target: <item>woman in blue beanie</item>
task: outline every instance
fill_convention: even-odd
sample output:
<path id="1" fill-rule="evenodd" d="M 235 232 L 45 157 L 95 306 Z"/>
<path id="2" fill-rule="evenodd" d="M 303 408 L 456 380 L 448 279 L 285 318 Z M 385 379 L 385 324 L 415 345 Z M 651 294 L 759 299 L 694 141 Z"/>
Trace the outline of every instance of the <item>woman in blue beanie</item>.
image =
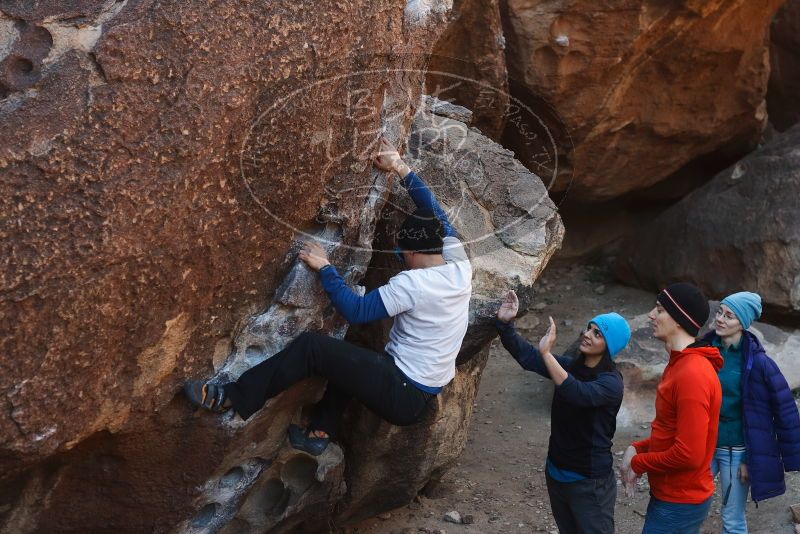
<path id="1" fill-rule="evenodd" d="M 749 292 L 738 292 L 722 300 L 715 317 L 714 330 L 704 338 L 719 349 L 725 363 L 719 374 L 723 397 L 721 406 L 717 446 L 712 463 L 712 473 L 720 475 L 723 533 L 747 533 L 745 506 L 749 485 L 753 502 L 780 495 L 785 492 L 784 471 L 800 470 L 800 419 L 797 408 L 786 380 L 773 360 L 767 356 L 757 337 L 747 330 L 753 321 L 760 317 L 762 309 L 760 295 Z"/>
<path id="2" fill-rule="evenodd" d="M 555 387 L 551 410 L 551 433 L 546 464 L 546 479 L 552 512 L 561 534 L 596 533 L 614 533 L 614 507 L 617 491 L 611 447 L 616 428 L 616 418 L 623 396 L 623 379 L 613 360 L 630 339 L 630 329 L 625 319 L 615 313 L 602 314 L 592 319 L 581 336 L 578 357 L 574 359 L 552 355 L 551 350 L 556 339 L 556 327 L 552 318 L 547 332 L 536 348 L 517 334 L 512 323 L 520 307 L 516 293 L 509 291 L 497 313 L 496 327 L 503 345 L 524 369 L 535 372 L 554 381 Z"/>

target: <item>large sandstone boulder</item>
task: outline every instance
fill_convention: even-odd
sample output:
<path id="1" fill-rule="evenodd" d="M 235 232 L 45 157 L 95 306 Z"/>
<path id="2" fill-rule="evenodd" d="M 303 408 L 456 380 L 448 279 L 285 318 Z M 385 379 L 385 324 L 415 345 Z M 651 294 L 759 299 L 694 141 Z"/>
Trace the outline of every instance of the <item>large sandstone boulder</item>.
<path id="1" fill-rule="evenodd" d="M 14 532 L 156 531 L 209 532 L 313 531 L 328 527 L 329 517 L 357 517 L 394 504 L 374 496 L 401 475 L 378 470 L 406 439 L 408 463 L 397 467 L 408 481 L 394 496 L 407 501 L 430 477 L 442 471 L 461 449 L 481 366 L 494 292 L 481 288 L 510 281 L 476 274 L 476 327 L 456 380 L 438 400 L 426 422 L 411 429 L 394 429 L 354 406 L 342 444 L 316 459 L 284 448 L 285 429 L 323 392 L 321 380 L 305 381 L 274 399 L 250 421 L 192 413 L 178 390 L 186 377 L 232 377 L 269 356 L 306 328 L 343 337 L 347 328 L 328 304 L 315 276 L 295 261 L 298 242 L 310 236 L 321 239 L 350 284 L 363 280 L 371 264 L 379 221 L 397 211 L 394 203 L 387 205 L 394 182 L 369 164 L 380 131 L 399 143 L 407 138 L 423 84 L 424 60 L 446 24 L 447 2 L 371 3 L 263 4 L 228 2 L 198 8 L 178 2 L 79 2 L 0 6 L 0 121 L 15 135 L 0 137 L 0 230 L 4 249 L 0 279 L 0 394 L 0 530 Z M 521 288 L 529 287 L 559 243 L 563 231 L 556 213 L 518 207 L 510 188 L 536 181 L 506 151 L 486 148 L 486 154 L 503 154 L 493 172 L 500 192 L 478 191 L 472 212 L 513 214 L 532 235 L 485 222 L 500 235 L 479 274 L 513 259 Z M 467 189 L 463 177 L 451 187 Z"/>
<path id="2" fill-rule="evenodd" d="M 767 97 L 768 110 L 770 122 L 781 132 L 800 121 L 800 0 L 787 0 L 776 14 L 771 26 L 770 37 L 770 76 Z"/>
<path id="3" fill-rule="evenodd" d="M 569 151 L 555 191 L 570 189 L 570 198 L 592 203 L 612 198 L 656 184 L 692 160 L 721 148 L 740 152 L 757 141 L 766 121 L 765 95 L 769 71 L 767 35 L 770 21 L 781 0 L 743 2 L 732 0 L 663 2 L 627 0 L 597 7 L 597 2 L 580 0 L 544 2 L 529 0 L 506 0 L 505 31 L 509 77 L 524 87 L 528 105 L 544 118 L 554 111 L 562 124 L 554 123 L 552 128 L 563 149 Z M 522 144 L 511 146 L 525 164 L 532 156 L 531 149 Z"/>
<path id="4" fill-rule="evenodd" d="M 371 244 L 375 217 L 386 199 L 387 177 L 376 175 L 369 163 L 380 128 L 393 139 L 405 138 L 422 85 L 424 58 L 445 26 L 446 2 L 316 3 L 313 10 L 299 3 L 222 2 L 199 7 L 182 2 L 77 2 L 3 3 L 0 9 L 0 122 L 9 134 L 0 138 L 2 267 L 0 271 L 0 405 L 0 523 L 6 531 L 168 531 L 190 516 L 197 528 L 210 528 L 231 515 L 230 501 L 195 502 L 206 486 L 237 487 L 278 466 L 276 451 L 287 423 L 320 389 L 299 386 L 264 417 L 240 430 L 211 418 L 193 419 L 178 391 L 186 377 L 205 376 L 244 357 L 254 361 L 276 346 L 242 345 L 258 326 L 251 319 L 266 309 L 282 320 L 285 337 L 305 327 L 342 334 L 342 323 L 327 307 L 311 275 L 296 268 L 289 242 L 299 231 L 327 237 L 335 262 L 355 267 L 347 274 L 350 281 L 364 273 L 371 249 L 338 245 Z M 336 492 L 325 490 L 320 515 L 327 515 Z M 335 200 L 334 194 L 354 185 L 364 186 Z M 283 485 L 296 478 L 281 471 Z"/>
<path id="5" fill-rule="evenodd" d="M 624 243 L 618 257 L 617 275 L 625 282 L 655 291 L 668 283 L 681 280 L 695 283 L 714 298 L 722 298 L 733 291 L 748 290 L 757 292 L 762 296 L 765 311 L 795 316 L 800 316 L 800 125 L 796 125 L 725 171 L 641 228 Z"/>
<path id="6" fill-rule="evenodd" d="M 351 183 L 372 184 L 370 137 L 364 131 L 382 126 L 396 138 L 411 123 L 407 87 L 419 94 L 421 74 L 401 78 L 379 74 L 315 85 L 291 103 L 277 99 L 329 75 L 400 66 L 415 69 L 423 64 L 412 52 L 427 52 L 443 26 L 442 13 L 421 13 L 392 4 L 319 5 L 312 11 L 291 3 L 265 12 L 264 6 L 230 1 L 200 10 L 185 4 L 108 3 L 76 2 L 13 8 L 4 2 L 2 45 L 4 97 L 0 104 L 0 120 L 11 134 L 0 138 L 0 168 L 2 172 L 2 316 L 4 365 L 1 381 L 5 416 L 0 423 L 9 471 L 70 447 L 101 431 L 115 432 L 172 399 L 181 376 L 208 373 L 212 362 L 205 354 L 220 352 L 240 319 L 264 307 L 281 282 L 287 245 L 296 228 L 318 233 L 326 223 L 341 241 L 370 243 L 368 220 L 313 221 L 329 190 Z M 345 198 L 339 209 L 358 212 L 371 195 L 367 187 Z M 366 265 L 369 253 L 346 250 L 340 260 Z M 343 98 L 359 96 L 363 112 L 356 117 Z M 386 43 L 359 57 L 366 44 Z M 389 53 L 389 46 L 410 52 L 396 57 Z"/>

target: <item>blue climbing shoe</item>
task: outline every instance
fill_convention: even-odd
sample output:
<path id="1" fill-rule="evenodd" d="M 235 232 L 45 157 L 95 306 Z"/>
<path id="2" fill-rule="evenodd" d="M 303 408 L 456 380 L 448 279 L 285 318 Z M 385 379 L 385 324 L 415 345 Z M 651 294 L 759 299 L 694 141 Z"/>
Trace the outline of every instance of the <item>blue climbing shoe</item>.
<path id="1" fill-rule="evenodd" d="M 293 448 L 299 450 L 303 451 L 315 456 L 320 455 L 326 448 L 330 442 L 330 438 L 326 437 L 317 437 L 309 436 L 308 431 L 303 429 L 297 425 L 289 425 L 288 434 L 289 441 Z"/>
<path id="2" fill-rule="evenodd" d="M 226 398 L 224 389 L 221 385 L 217 385 L 201 381 L 188 381 L 183 388 L 184 393 L 190 402 L 194 406 L 206 409 L 217 413 L 221 413 L 229 409 L 230 405 L 226 405 Z"/>

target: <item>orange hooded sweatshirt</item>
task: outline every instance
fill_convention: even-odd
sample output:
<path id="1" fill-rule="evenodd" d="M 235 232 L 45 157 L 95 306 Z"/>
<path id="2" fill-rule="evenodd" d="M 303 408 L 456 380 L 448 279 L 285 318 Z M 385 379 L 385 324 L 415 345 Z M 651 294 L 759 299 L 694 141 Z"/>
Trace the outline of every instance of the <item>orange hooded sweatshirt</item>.
<path id="1" fill-rule="evenodd" d="M 717 373 L 724 363 L 717 347 L 691 345 L 682 351 L 672 351 L 658 387 L 655 401 L 656 415 L 651 427 L 650 438 L 633 443 L 637 453 L 630 464 L 637 474 L 647 473 L 652 495 L 658 499 L 669 502 L 692 504 L 702 503 L 712 495 L 714 487 L 710 466 L 717 440 L 719 415 L 722 395 Z"/>

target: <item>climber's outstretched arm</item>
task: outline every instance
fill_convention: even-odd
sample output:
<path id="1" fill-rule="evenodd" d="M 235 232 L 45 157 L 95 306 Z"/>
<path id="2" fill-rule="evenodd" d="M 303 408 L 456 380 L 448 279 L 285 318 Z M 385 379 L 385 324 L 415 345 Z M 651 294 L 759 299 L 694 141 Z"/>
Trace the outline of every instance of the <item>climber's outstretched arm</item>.
<path id="1" fill-rule="evenodd" d="M 318 272 L 323 286 L 336 310 L 351 324 L 365 323 L 390 317 L 377 289 L 370 292 L 363 296 L 357 295 L 345 282 L 334 266 L 329 263 L 325 250 L 317 243 L 313 241 L 307 241 L 304 245 L 298 256 L 312 269 Z"/>
<path id="2" fill-rule="evenodd" d="M 443 225 L 445 233 L 444 237 L 456 235 L 445 212 L 439 204 L 435 196 L 421 178 L 411 171 L 407 164 L 403 161 L 395 147 L 384 138 L 381 138 L 379 154 L 373 159 L 376 166 L 385 171 L 393 171 L 397 173 L 417 208 L 427 209 L 433 212 Z"/>

